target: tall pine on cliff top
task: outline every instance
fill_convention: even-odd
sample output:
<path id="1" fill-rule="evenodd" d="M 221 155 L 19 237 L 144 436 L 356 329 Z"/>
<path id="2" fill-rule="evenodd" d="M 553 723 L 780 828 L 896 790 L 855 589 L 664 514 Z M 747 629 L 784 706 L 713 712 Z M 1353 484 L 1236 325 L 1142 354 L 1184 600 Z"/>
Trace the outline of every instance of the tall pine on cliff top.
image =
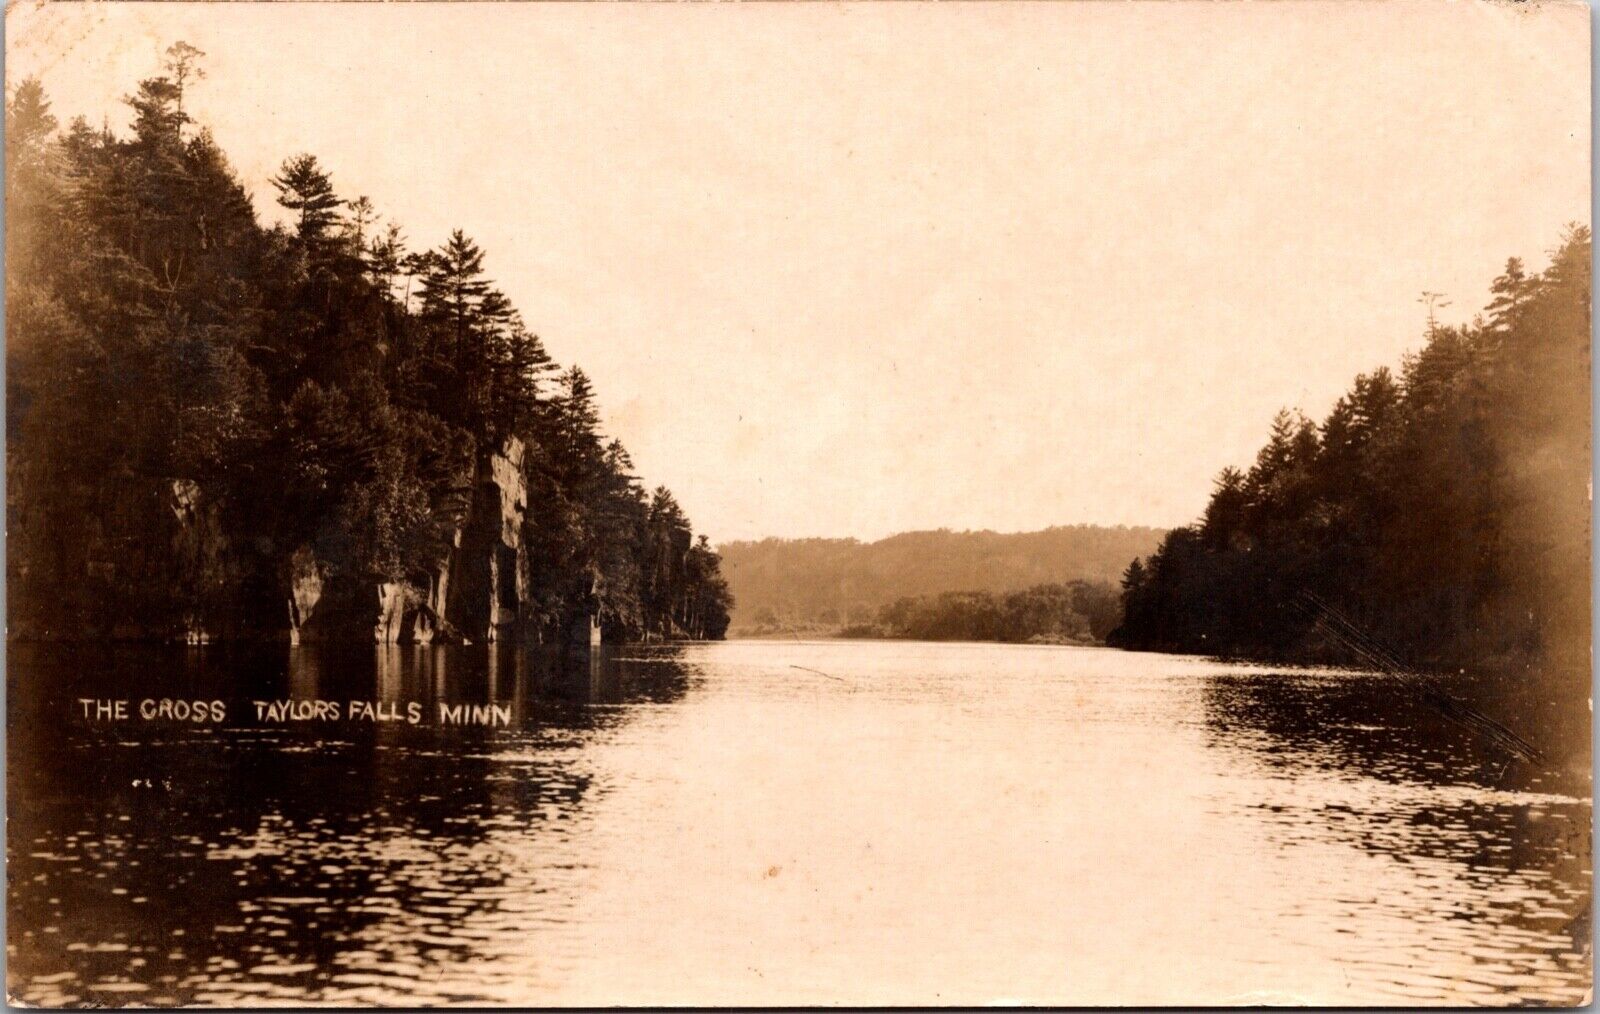
<path id="1" fill-rule="evenodd" d="M 599 609 L 613 638 L 637 637 L 667 626 L 637 594 L 644 545 L 644 498 L 624 451 L 602 440 L 591 387 L 575 367 L 553 393 L 544 389 L 554 366 L 542 343 L 485 275 L 486 254 L 458 230 L 430 253 L 409 253 L 399 224 L 381 222 L 370 201 L 340 197 L 334 175 L 311 153 L 290 156 L 270 182 L 290 225 L 265 228 L 218 147 L 185 113 L 185 92 L 203 78 L 202 53 L 180 42 L 169 50 L 164 74 L 141 82 L 131 97 L 131 138 L 75 120 L 63 134 L 38 81 L 20 83 L 7 102 L 8 455 L 13 635 L 94 636 L 161 629 L 184 617 L 218 630 L 240 617 L 281 623 L 288 562 L 300 547 L 311 547 L 326 572 L 366 581 L 417 579 L 436 565 L 467 502 L 463 481 L 475 461 L 514 438 L 524 440 L 532 503 L 526 541 L 539 548 L 537 602 L 547 635 L 556 635 L 563 611 L 580 604 Z M 188 510 L 222 525 L 230 553 L 198 574 L 177 573 L 170 532 L 175 489 Z M 725 616 L 728 600 L 712 555 L 697 595 Z"/>

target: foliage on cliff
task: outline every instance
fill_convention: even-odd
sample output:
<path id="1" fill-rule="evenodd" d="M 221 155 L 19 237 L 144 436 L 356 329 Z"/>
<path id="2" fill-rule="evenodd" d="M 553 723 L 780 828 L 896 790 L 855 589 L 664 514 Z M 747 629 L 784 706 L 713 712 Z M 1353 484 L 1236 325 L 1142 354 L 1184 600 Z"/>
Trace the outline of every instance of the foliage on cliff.
<path id="1" fill-rule="evenodd" d="M 1046 584 L 1006 593 L 964 591 L 902 598 L 880 609 L 875 623 L 845 628 L 843 636 L 898 638 L 935 641 L 987 641 L 1007 643 L 1065 643 L 1088 644 L 1101 642 L 1120 620 L 1120 604 L 1114 584 L 1079 580 L 1063 584 Z"/>
<path id="2" fill-rule="evenodd" d="M 61 131 L 38 81 L 18 85 L 6 107 L 8 452 L 12 629 L 66 635 L 160 628 L 178 614 L 255 616 L 268 628 L 281 621 L 286 566 L 298 547 L 310 547 L 327 572 L 363 581 L 423 580 L 445 552 L 469 499 L 473 465 L 514 437 L 524 440 L 533 620 L 552 629 L 573 612 L 596 609 L 611 636 L 721 636 L 730 602 L 717 560 L 664 489 L 647 495 L 620 443 L 602 436 L 590 382 L 576 366 L 562 372 L 485 273 L 485 254 L 459 229 L 435 249 L 411 252 L 398 225 L 381 225 L 369 200 L 341 195 L 314 155 L 291 156 L 271 183 L 290 224 L 266 228 L 213 137 L 184 112 L 184 91 L 197 81 L 198 50 L 178 44 L 162 76 L 143 81 L 127 100 L 134 113 L 130 137 L 75 120 Z M 227 553 L 199 565 L 172 545 L 173 490 L 186 495 L 195 516 L 212 519 Z"/>
<path id="3" fill-rule="evenodd" d="M 1132 647 L 1276 658 L 1349 660 L 1316 624 L 1317 609 L 1304 609 L 1308 594 L 1348 615 L 1367 634 L 1412 665 L 1482 670 L 1548 670 L 1551 678 L 1587 682 L 1589 633 L 1590 231 L 1575 225 L 1565 235 L 1545 271 L 1531 275 L 1515 257 L 1493 284 L 1493 301 L 1470 325 L 1431 325 L 1422 351 L 1407 357 L 1398 376 L 1383 368 L 1357 378 L 1321 425 L 1286 411 L 1274 420 L 1269 441 L 1248 470 L 1223 469 L 1202 519 L 1168 534 L 1157 552 L 1129 567 L 1124 578 L 1125 619 L 1112 642 Z"/>

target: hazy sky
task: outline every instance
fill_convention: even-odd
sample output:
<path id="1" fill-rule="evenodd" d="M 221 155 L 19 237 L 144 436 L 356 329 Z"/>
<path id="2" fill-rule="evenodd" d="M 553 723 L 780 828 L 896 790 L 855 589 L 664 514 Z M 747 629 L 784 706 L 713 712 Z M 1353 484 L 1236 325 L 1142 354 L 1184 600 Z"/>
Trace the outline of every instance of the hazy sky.
<path id="1" fill-rule="evenodd" d="M 562 363 L 580 363 L 598 384 L 608 431 L 624 440 L 646 482 L 668 484 L 713 540 L 779 535 L 858 535 L 937 527 L 1021 530 L 1074 522 L 1183 524 L 1200 511 L 1218 469 L 1251 459 L 1276 408 L 1295 405 L 1320 418 L 1356 372 L 1396 361 L 1421 338 L 1424 288 L 1449 293 L 1448 320 L 1470 318 L 1508 254 L 1542 265 L 1564 222 L 1588 219 L 1588 7 L 1309 2 L 880 5 L 254 4 L 12 6 L 7 23 L 7 81 L 41 75 L 59 116 L 128 122 L 120 101 L 179 38 L 207 51 L 207 75 L 187 103 L 228 153 L 265 215 L 274 212 L 268 178 L 287 154 L 316 153 L 347 197 L 365 193 L 421 247 L 460 227 L 486 247 L 490 272 Z"/>

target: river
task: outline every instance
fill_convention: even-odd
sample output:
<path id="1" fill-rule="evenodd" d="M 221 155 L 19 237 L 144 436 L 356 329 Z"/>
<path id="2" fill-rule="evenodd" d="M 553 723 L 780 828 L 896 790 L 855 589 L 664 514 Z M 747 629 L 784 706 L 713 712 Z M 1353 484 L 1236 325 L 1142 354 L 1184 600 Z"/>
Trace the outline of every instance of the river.
<path id="1" fill-rule="evenodd" d="M 13 645 L 9 651 L 9 991 L 33 1004 L 781 1004 L 1576 1003 L 1588 994 L 1591 814 L 1588 774 L 1509 760 L 1381 675 L 1265 667 L 1088 648 L 836 641 L 744 642 L 607 649 L 586 665 L 564 668 L 534 653 L 482 648 L 71 648 Z M 219 701 L 227 714 L 194 720 L 139 717 L 143 701 Z M 254 700 L 337 702 L 340 717 L 258 717 Z M 467 724 L 440 723 L 438 703 L 499 703 Z M 99 717 L 83 701 L 126 700 L 126 719 Z"/>

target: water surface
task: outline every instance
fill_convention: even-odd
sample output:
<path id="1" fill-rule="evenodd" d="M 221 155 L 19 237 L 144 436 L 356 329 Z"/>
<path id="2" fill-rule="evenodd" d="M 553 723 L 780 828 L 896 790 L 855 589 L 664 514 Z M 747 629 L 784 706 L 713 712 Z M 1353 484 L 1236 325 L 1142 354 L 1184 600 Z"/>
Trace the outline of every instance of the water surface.
<path id="1" fill-rule="evenodd" d="M 585 666 L 563 667 L 532 653 L 480 648 L 94 650 L 12 646 L 9 661 L 9 987 L 16 999 L 41 1004 L 501 1003 L 541 1004 L 1116 1003 L 1512 1004 L 1582 1002 L 1589 987 L 1590 788 L 1586 776 L 1507 759 L 1379 675 L 1267 668 L 1102 649 L 905 643 L 757 642 L 614 649 Z M 227 721 L 95 721 L 75 702 L 82 697 L 224 700 Z M 388 701 L 401 720 L 257 721 L 251 700 Z M 502 704 L 510 725 L 439 725 L 438 702 Z"/>

